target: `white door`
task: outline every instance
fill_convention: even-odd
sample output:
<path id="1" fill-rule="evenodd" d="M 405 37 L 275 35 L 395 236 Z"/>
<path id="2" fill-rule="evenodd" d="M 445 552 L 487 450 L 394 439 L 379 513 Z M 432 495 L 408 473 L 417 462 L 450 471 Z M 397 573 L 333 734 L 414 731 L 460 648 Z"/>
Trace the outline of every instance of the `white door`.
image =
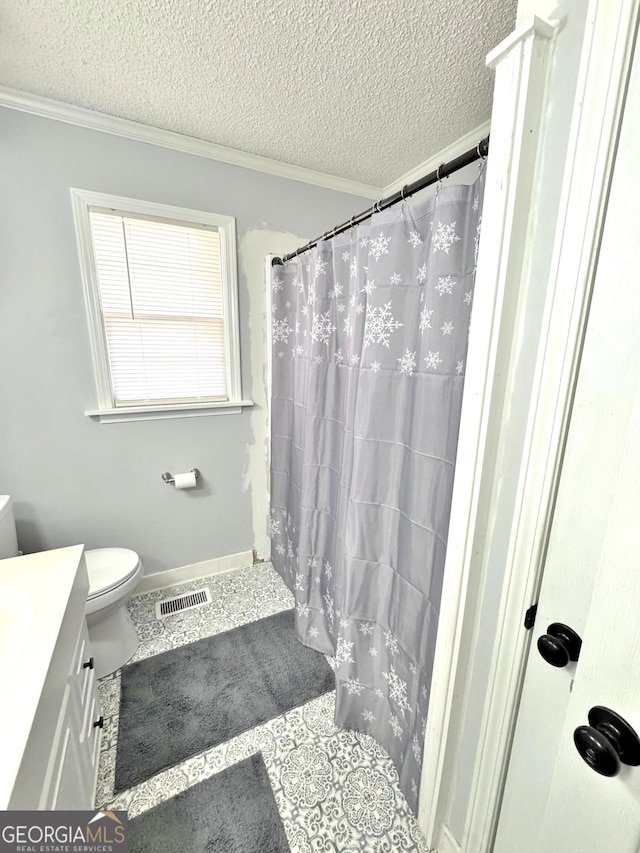
<path id="1" fill-rule="evenodd" d="M 563 728 L 546 809 L 536 850 L 581 853 L 612 851 L 616 853 L 636 853 L 640 848 L 640 666 L 640 582 L 638 571 L 640 555 L 640 381 L 636 389 L 634 409 L 629 426 L 623 464 L 611 509 L 604 546 L 585 629 L 585 642 Z M 621 763 L 618 774 L 612 777 L 601 776 L 580 758 L 573 741 L 573 731 L 587 723 L 587 712 L 595 705 L 605 705 L 619 714 L 634 728 L 636 738 L 629 741 L 630 761 Z M 599 768 L 606 754 L 596 763 L 597 753 L 587 741 L 582 749 Z M 596 748 L 607 747 L 608 738 L 598 738 Z"/>
<path id="2" fill-rule="evenodd" d="M 640 70 L 637 58 L 632 69 L 579 376 L 523 691 L 494 849 L 494 853 L 638 853 L 640 849 L 640 767 L 623 766 L 615 778 L 600 776 L 580 758 L 573 741 L 573 731 L 586 722 L 591 707 L 603 705 L 617 712 L 640 732 L 640 385 L 640 85 Z M 578 660 L 554 667 L 540 656 L 536 643 L 552 623 L 564 623 L 583 639 Z"/>

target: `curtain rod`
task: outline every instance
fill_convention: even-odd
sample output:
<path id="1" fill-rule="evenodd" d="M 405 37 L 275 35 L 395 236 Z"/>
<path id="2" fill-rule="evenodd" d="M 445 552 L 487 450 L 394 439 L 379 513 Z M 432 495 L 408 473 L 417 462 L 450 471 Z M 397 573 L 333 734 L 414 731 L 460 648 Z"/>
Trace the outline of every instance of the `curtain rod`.
<path id="1" fill-rule="evenodd" d="M 404 187 L 390 196 L 375 203 L 372 207 L 353 217 L 348 221 L 341 224 L 282 258 L 276 257 L 272 258 L 272 266 L 280 265 L 301 254 L 311 249 L 321 241 L 331 239 L 337 235 L 359 224 L 377 213 L 388 208 L 432 184 L 479 159 L 487 157 L 489 146 L 489 135 L 483 139 L 473 148 L 446 163 L 441 164 L 436 170 Z"/>

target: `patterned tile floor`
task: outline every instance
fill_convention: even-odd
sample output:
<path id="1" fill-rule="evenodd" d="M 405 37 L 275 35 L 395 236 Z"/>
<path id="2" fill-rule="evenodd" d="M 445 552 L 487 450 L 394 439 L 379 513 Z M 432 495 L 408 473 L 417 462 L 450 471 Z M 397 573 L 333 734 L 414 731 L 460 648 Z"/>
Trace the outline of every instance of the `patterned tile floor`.
<path id="1" fill-rule="evenodd" d="M 369 735 L 338 729 L 333 722 L 335 693 L 327 694 L 224 743 L 198 754 L 140 784 L 115 796 L 113 792 L 119 711 L 120 671 L 99 681 L 105 727 L 103 731 L 96 806 L 127 810 L 131 818 L 256 752 L 262 752 L 292 853 L 330 853 L 414 851 L 428 851 L 415 819 L 397 785 L 397 773 L 386 751 Z M 135 596 L 128 605 L 142 642 L 133 660 L 139 660 L 293 607 L 293 598 L 269 563 L 246 568 Z M 199 608 L 156 620 L 155 604 L 158 599 L 203 587 L 210 588 L 212 602 Z"/>

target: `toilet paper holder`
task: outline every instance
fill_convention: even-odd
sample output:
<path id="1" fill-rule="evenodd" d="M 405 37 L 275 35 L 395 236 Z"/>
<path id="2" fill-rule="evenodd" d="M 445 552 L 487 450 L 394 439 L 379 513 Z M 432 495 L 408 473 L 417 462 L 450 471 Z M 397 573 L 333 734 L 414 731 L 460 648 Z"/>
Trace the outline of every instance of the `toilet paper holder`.
<path id="1" fill-rule="evenodd" d="M 162 478 L 166 484 L 174 484 L 175 480 L 174 475 L 168 472 L 164 472 L 162 475 Z M 200 471 L 196 468 L 192 468 L 192 472 L 195 476 L 196 480 L 198 480 L 200 476 Z"/>

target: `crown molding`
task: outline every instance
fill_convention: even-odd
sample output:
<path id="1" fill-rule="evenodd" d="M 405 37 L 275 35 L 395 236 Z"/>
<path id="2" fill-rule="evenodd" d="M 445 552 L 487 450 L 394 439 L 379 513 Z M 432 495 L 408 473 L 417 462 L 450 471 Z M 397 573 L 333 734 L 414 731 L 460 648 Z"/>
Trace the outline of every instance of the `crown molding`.
<path id="1" fill-rule="evenodd" d="M 383 189 L 372 185 L 328 174 L 227 147 L 186 135 L 88 109 L 8 87 L 0 86 L 0 106 L 146 143 L 152 144 L 273 175 L 337 191 L 372 199 L 378 199 L 384 196 Z"/>
<path id="2" fill-rule="evenodd" d="M 411 183 L 436 170 L 438 166 L 455 158 L 467 151 L 488 135 L 490 128 L 489 120 L 458 139 L 450 145 L 412 169 L 384 188 L 384 198 L 396 192 L 406 185 Z"/>

